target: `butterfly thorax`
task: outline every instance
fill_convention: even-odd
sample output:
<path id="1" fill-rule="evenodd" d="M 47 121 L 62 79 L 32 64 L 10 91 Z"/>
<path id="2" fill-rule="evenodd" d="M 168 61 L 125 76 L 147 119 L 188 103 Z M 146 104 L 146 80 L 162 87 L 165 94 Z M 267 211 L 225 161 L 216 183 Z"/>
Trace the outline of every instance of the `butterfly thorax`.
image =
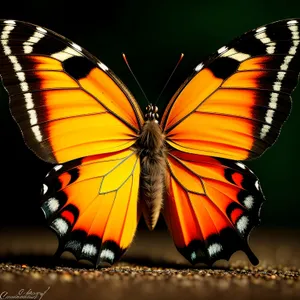
<path id="1" fill-rule="evenodd" d="M 165 171 L 166 167 L 165 156 L 166 151 L 164 135 L 157 121 L 157 108 L 152 106 L 148 107 L 147 115 L 145 115 L 146 119 L 136 144 L 140 155 L 141 169 L 140 186 L 139 195 L 143 214 L 148 227 L 152 230 L 156 225 L 160 212 L 162 206 L 165 181 Z"/>

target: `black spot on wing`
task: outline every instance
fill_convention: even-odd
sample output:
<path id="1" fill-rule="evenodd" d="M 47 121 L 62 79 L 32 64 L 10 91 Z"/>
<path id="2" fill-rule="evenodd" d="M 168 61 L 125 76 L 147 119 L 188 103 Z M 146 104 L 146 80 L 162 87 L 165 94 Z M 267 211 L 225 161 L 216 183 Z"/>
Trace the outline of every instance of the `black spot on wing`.
<path id="1" fill-rule="evenodd" d="M 68 171 L 69 175 L 70 173 L 71 178 L 69 184 L 70 184 L 76 181 L 79 177 L 79 169 L 77 168 L 75 168 Z"/>
<path id="2" fill-rule="evenodd" d="M 266 45 L 263 44 L 260 40 L 255 38 L 253 35 L 248 34 L 243 36 L 238 40 L 236 42 L 233 46 L 236 51 L 244 53 L 249 54 L 252 56 L 263 54 L 267 53 L 266 52 Z"/>
<path id="3" fill-rule="evenodd" d="M 35 44 L 33 44 L 33 47 L 32 54 L 38 54 L 47 55 L 51 56 L 51 55 L 62 51 L 66 49 L 67 47 L 68 46 L 64 42 L 57 39 L 53 39 L 53 37 L 46 34 L 46 35 Z"/>
<path id="4" fill-rule="evenodd" d="M 71 76 L 75 79 L 78 80 L 83 78 L 87 76 L 95 66 L 92 62 L 88 60 L 84 57 L 73 56 L 62 63 L 65 71 Z"/>
<path id="5" fill-rule="evenodd" d="M 287 24 L 284 26 L 282 26 L 282 23 L 279 23 L 277 24 L 266 26 L 266 32 L 265 30 L 267 37 L 268 37 L 273 41 L 280 41 L 291 40 L 292 38 L 292 34 Z"/>
<path id="6" fill-rule="evenodd" d="M 209 68 L 217 78 L 226 79 L 233 74 L 234 74 L 239 66 L 240 63 L 236 60 L 229 57 L 223 57 L 217 59 L 208 66 L 208 70 Z"/>

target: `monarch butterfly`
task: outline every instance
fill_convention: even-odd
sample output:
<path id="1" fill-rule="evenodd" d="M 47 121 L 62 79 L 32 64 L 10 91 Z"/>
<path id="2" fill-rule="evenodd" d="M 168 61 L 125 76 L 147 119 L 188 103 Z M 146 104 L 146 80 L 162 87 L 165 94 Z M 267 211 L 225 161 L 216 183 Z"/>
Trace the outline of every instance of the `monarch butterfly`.
<path id="1" fill-rule="evenodd" d="M 156 106 L 149 105 L 145 116 L 130 91 L 108 67 L 81 47 L 51 30 L 25 22 L 9 20 L 0 20 L 0 71 L 3 83 L 10 97 L 10 110 L 22 133 L 26 144 L 38 157 L 47 162 L 56 164 L 44 179 L 41 207 L 50 226 L 56 233 L 60 242 L 58 249 L 59 254 L 66 250 L 72 252 L 77 259 L 87 259 L 97 266 L 110 266 L 119 259 L 133 241 L 139 219 L 143 214 L 149 229 L 153 229 L 162 211 L 178 251 L 190 262 L 211 264 L 220 259 L 229 259 L 236 250 L 245 251 L 252 264 L 258 264 L 258 260 L 248 245 L 249 232 L 260 222 L 260 210 L 264 197 L 258 180 L 251 170 L 241 162 L 259 156 L 275 142 L 291 108 L 290 95 L 297 83 L 300 66 L 298 53 L 299 39 L 299 19 L 290 19 L 272 23 L 246 33 L 222 48 L 194 68 L 189 78 L 183 83 L 170 101 L 159 122 Z"/>

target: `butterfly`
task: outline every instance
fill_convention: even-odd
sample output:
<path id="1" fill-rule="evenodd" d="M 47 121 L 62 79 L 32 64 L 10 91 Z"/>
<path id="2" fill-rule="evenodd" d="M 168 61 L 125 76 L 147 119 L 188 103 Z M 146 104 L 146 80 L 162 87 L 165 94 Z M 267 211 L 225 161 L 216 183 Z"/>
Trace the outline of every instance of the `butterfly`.
<path id="1" fill-rule="evenodd" d="M 242 161 L 259 157 L 275 142 L 291 108 L 291 94 L 297 83 L 300 68 L 299 59 L 299 43 L 300 19 L 289 19 L 272 23 L 248 32 L 237 38 L 197 65 L 169 102 L 160 120 L 157 106 L 149 104 L 144 115 L 133 95 L 117 76 L 106 65 L 75 43 L 48 29 L 25 22 L 10 20 L 0 20 L 0 72 L 4 86 L 9 94 L 11 114 L 21 130 L 25 143 L 39 158 L 55 165 L 44 179 L 41 207 L 48 222 L 59 238 L 58 254 L 70 250 L 78 260 L 85 259 L 97 266 L 109 266 L 119 260 L 133 240 L 139 220 L 142 215 L 151 231 L 162 212 L 178 250 L 191 264 L 200 263 L 211 264 L 220 259 L 229 259 L 236 250 L 244 251 L 252 264 L 256 265 L 259 261 L 248 245 L 249 232 L 260 222 L 260 211 L 264 196 L 258 179 Z"/>

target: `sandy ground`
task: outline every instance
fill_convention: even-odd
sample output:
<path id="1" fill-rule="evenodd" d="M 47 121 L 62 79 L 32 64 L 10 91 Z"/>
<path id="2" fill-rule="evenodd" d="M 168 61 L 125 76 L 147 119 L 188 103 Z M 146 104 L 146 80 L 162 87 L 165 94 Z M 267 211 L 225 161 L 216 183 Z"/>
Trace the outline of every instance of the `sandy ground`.
<path id="1" fill-rule="evenodd" d="M 256 267 L 251 266 L 244 254 L 240 252 L 235 253 L 229 262 L 221 261 L 217 263 L 211 268 L 201 265 L 192 266 L 182 257 L 177 252 L 168 234 L 164 232 L 139 232 L 131 248 L 122 260 L 111 268 L 95 269 L 86 262 L 76 262 L 71 254 L 65 253 L 59 261 L 55 261 L 52 256 L 56 249 L 57 243 L 55 235 L 51 232 L 45 229 L 38 230 L 2 228 L 0 235 L 0 299 L 125 299 L 262 299 L 300 299 L 300 231 L 258 229 L 253 232 L 250 242 L 251 247 L 260 260 L 260 264 Z"/>

